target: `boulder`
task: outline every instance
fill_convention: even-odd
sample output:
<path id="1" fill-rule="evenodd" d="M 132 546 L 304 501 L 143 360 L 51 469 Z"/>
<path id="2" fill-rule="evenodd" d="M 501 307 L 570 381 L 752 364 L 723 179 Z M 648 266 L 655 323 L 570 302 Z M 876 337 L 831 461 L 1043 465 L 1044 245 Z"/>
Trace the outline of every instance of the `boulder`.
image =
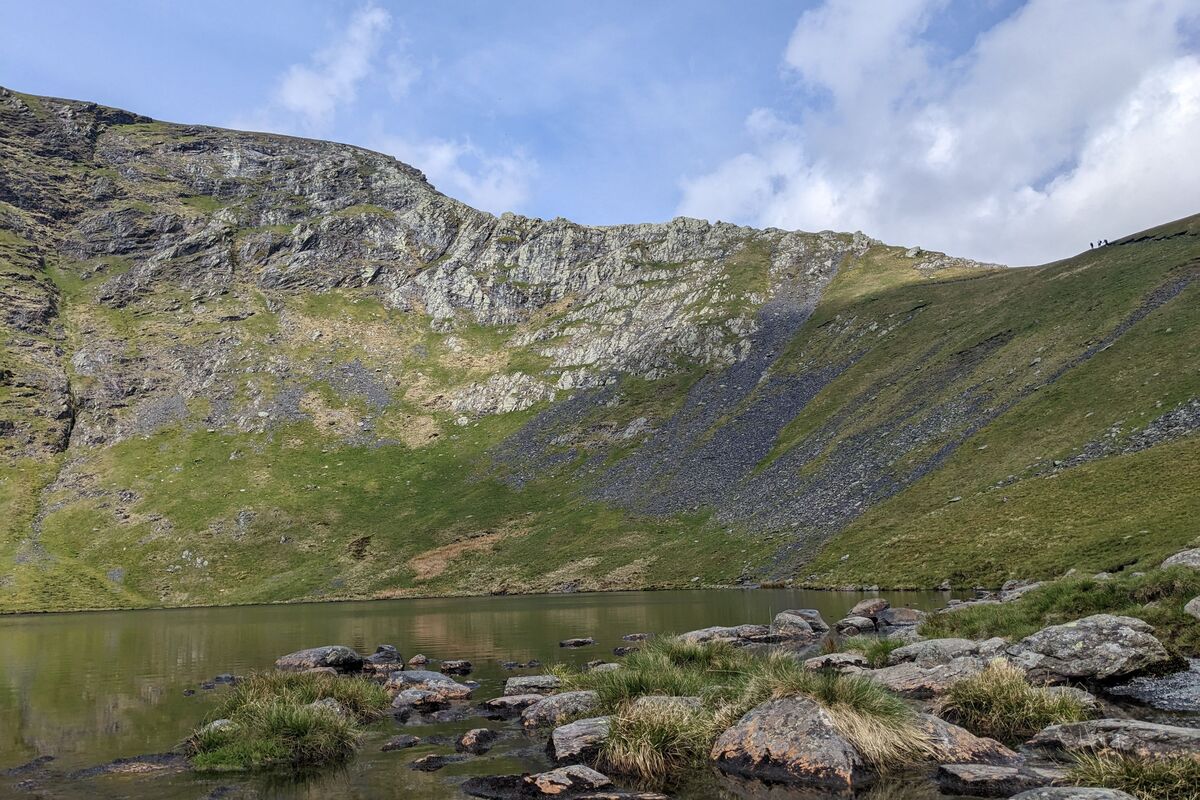
<path id="1" fill-rule="evenodd" d="M 817 703 L 805 697 L 769 701 L 754 708 L 718 737 L 711 751 L 711 758 L 722 772 L 769 782 L 826 788 L 838 791 L 850 791 L 870 781 L 873 776 L 866 762 L 853 746 L 839 734 L 829 714 Z"/>
<path id="2" fill-rule="evenodd" d="M 929 714 L 920 714 L 918 718 L 918 726 L 929 738 L 938 752 L 937 760 L 944 763 L 965 764 L 984 764 L 998 766 L 1008 766 L 1019 765 L 1023 760 L 1021 756 L 996 740 L 975 735 L 965 729 Z"/>
<path id="3" fill-rule="evenodd" d="M 395 646 L 385 644 L 377 647 L 375 652 L 364 659 L 363 668 L 375 671 L 386 671 L 401 668 L 394 665 L 403 664 L 403 659 Z"/>
<path id="4" fill-rule="evenodd" d="M 1199 620 L 1200 620 L 1200 595 L 1188 602 L 1184 607 L 1184 612 L 1189 615 Z"/>
<path id="5" fill-rule="evenodd" d="M 498 737 L 498 732 L 485 728 L 473 728 L 462 734 L 455 743 L 455 749 L 460 752 L 467 752 L 478 755 L 487 752 L 492 746 Z"/>
<path id="6" fill-rule="evenodd" d="M 948 663 L 958 657 L 978 654 L 978 643 L 972 640 L 956 638 L 945 638 L 943 639 L 930 639 L 903 646 L 891 652 L 887 662 L 892 666 L 903 663 L 913 663 L 925 667 Z"/>
<path id="7" fill-rule="evenodd" d="M 525 676 L 510 678 L 505 682 L 504 694 L 510 696 L 528 694 L 538 694 L 547 695 L 558 691 L 562 684 L 560 679 L 551 675 L 537 675 L 535 676 Z"/>
<path id="8" fill-rule="evenodd" d="M 621 636 L 622 640 L 632 642 L 638 642 L 647 640 L 654 635 L 650 633 L 632 633 Z"/>
<path id="9" fill-rule="evenodd" d="M 522 724 L 529 728 L 545 725 L 560 725 L 566 723 L 573 717 L 578 717 L 593 709 L 598 703 L 598 693 L 590 691 L 571 691 L 547 696 L 540 701 L 524 709 L 521 714 Z"/>
<path id="10" fill-rule="evenodd" d="M 588 646 L 595 644 L 595 639 L 588 637 L 583 637 L 579 638 L 571 638 L 560 641 L 559 646 L 563 648 L 578 648 Z"/>
<path id="11" fill-rule="evenodd" d="M 526 781 L 539 789 L 543 794 L 560 795 L 567 791 L 592 790 L 605 788 L 612 785 L 612 781 L 606 776 L 588 767 L 581 765 L 572 765 L 529 776 Z"/>
<path id="12" fill-rule="evenodd" d="M 429 754 L 422 757 L 418 758 L 409 764 L 410 769 L 421 771 L 430 772 L 438 770 L 451 763 L 457 763 L 466 760 L 466 757 L 462 755 L 453 755 Z"/>
<path id="13" fill-rule="evenodd" d="M 428 657 L 427 657 L 422 654 L 417 654 L 408 660 L 409 666 L 417 667 L 426 665 L 429 661 Z"/>
<path id="14" fill-rule="evenodd" d="M 330 668 L 340 673 L 358 672 L 362 669 L 364 658 L 352 648 L 340 645 L 328 645 L 299 651 L 279 657 L 274 664 L 277 669 L 297 672 L 317 668 Z"/>
<path id="15" fill-rule="evenodd" d="M 792 611 L 784 611 L 775 615 L 770 626 L 771 633 L 785 640 L 797 640 L 806 642 L 816 638 L 817 634 L 815 630 L 806 618 Z"/>
<path id="16" fill-rule="evenodd" d="M 455 700 L 470 699 L 472 692 L 471 687 L 464 685 L 441 673 L 425 670 L 392 671 L 385 685 L 386 690 L 397 693 L 412 689 L 424 690 L 438 694 L 444 700 Z"/>
<path id="17" fill-rule="evenodd" d="M 449 699 L 439 692 L 422 689 L 407 689 L 399 691 L 393 699 L 391 706 L 394 710 L 405 712 L 418 711 L 423 713 L 445 708 L 449 705 Z M 403 715 L 407 717 L 407 713 Z"/>
<path id="18" fill-rule="evenodd" d="M 1101 788 L 1079 787 L 1049 787 L 1025 791 L 1013 796 L 1010 800 L 1136 800 L 1133 796 L 1119 790 Z"/>
<path id="19" fill-rule="evenodd" d="M 453 659 L 444 661 L 440 664 L 440 671 L 445 674 L 462 675 L 467 675 L 471 673 L 473 669 L 473 665 L 470 661 L 462 659 Z"/>
<path id="20" fill-rule="evenodd" d="M 1174 660 L 1154 634 L 1151 625 L 1132 617 L 1097 614 L 1069 623 L 1047 627 L 1021 640 L 1006 651 L 1011 661 L 1025 670 L 1032 679 L 1053 682 L 1076 680 L 1109 681 L 1136 675 L 1172 664 Z"/>
<path id="21" fill-rule="evenodd" d="M 925 612 L 907 607 L 891 607 L 877 613 L 875 618 L 878 627 L 909 627 L 919 625 L 927 616 Z"/>
<path id="22" fill-rule="evenodd" d="M 586 762 L 594 759 L 610 729 L 610 716 L 581 719 L 555 728 L 552 732 L 548 746 L 550 756 L 557 762 Z"/>
<path id="23" fill-rule="evenodd" d="M 681 633 L 678 638 L 686 642 L 701 643 L 723 641 L 738 644 L 778 641 L 778 637 L 773 634 L 768 626 L 763 625 L 746 624 L 734 626 L 717 626 Z"/>
<path id="24" fill-rule="evenodd" d="M 916 626 L 900 626 L 884 628 L 880 632 L 884 638 L 891 640 L 909 644 L 922 641 L 926 638 L 920 634 Z"/>
<path id="25" fill-rule="evenodd" d="M 531 694 L 506 695 L 486 701 L 482 704 L 483 708 L 508 716 L 514 716 L 526 708 L 544 699 L 544 694 Z"/>
<path id="26" fill-rule="evenodd" d="M 1049 726 L 1028 741 L 1029 746 L 1050 752 L 1071 751 L 1104 752 L 1149 759 L 1185 757 L 1200 761 L 1200 728 L 1189 728 L 1128 719 L 1113 719 L 1109 718 Z"/>
<path id="27" fill-rule="evenodd" d="M 1187 567 L 1193 569 L 1200 570 L 1200 548 L 1184 550 L 1169 557 L 1162 562 L 1162 569 L 1178 566 Z"/>
<path id="28" fill-rule="evenodd" d="M 828 623 L 824 620 L 820 611 L 816 609 L 791 609 L 783 612 L 798 616 L 807 622 L 814 632 L 820 634 L 829 632 L 831 629 Z"/>
<path id="29" fill-rule="evenodd" d="M 380 747 L 381 751 L 387 752 L 410 748 L 420 744 L 421 740 L 419 737 L 408 735 L 399 735 L 391 738 Z"/>
<path id="30" fill-rule="evenodd" d="M 809 670 L 831 670 L 843 673 L 857 673 L 869 669 L 869 663 L 866 657 L 858 653 L 840 652 L 822 655 L 807 659 L 804 663 L 805 668 Z"/>
<path id="31" fill-rule="evenodd" d="M 856 615 L 852 615 L 839 620 L 835 625 L 837 632 L 848 636 L 852 636 L 875 631 L 876 627 L 874 620 L 868 617 Z"/>
<path id="32" fill-rule="evenodd" d="M 1009 798 L 1015 793 L 1046 786 L 1063 774 L 1057 770 L 976 764 L 941 764 L 937 770 L 936 780 L 943 793 L 991 798 Z"/>
<path id="33" fill-rule="evenodd" d="M 986 661 L 980 658 L 969 656 L 956 658 L 947 663 L 924 667 L 914 663 L 904 663 L 867 672 L 863 675 L 881 683 L 891 690 L 904 697 L 915 699 L 925 699 L 943 694 L 954 682 L 977 674 L 985 669 Z"/>
<path id="34" fill-rule="evenodd" d="M 890 607 L 890 602 L 882 598 L 869 598 L 859 602 L 848 612 L 847 617 L 866 617 L 874 620 L 877 615 Z"/>

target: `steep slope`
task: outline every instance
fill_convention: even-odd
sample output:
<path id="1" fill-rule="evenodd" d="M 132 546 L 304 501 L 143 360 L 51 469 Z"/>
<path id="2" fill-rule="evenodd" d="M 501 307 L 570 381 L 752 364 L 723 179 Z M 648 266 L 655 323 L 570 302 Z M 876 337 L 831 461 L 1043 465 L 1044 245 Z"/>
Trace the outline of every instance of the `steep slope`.
<path id="1" fill-rule="evenodd" d="M 325 142 L 162 123 L 115 109 L 0 90 L 0 235 L 4 344 L 0 365 L 1 610 L 693 584 L 793 576 L 809 582 L 915 584 L 998 580 L 1083 564 L 1105 569 L 1152 558 L 1195 537 L 1184 521 L 1195 512 L 1198 371 L 1195 301 L 1200 224 L 1193 218 L 1042 269 L 1012 270 L 881 244 L 859 234 L 766 231 L 690 220 L 600 228 L 479 212 L 436 192 L 418 172 L 381 154 Z M 1131 469 L 1155 476 L 1135 491 L 1120 476 Z"/>

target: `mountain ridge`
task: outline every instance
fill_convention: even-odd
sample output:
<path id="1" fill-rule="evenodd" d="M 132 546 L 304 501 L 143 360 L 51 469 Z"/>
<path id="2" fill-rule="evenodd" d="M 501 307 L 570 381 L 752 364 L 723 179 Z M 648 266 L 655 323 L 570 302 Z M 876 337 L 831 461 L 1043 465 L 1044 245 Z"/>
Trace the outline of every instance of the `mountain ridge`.
<path id="1" fill-rule="evenodd" d="M 904 526 L 932 514 L 925 488 L 948 476 L 970 475 L 987 498 L 1028 445 L 1016 442 L 983 481 L 986 447 L 964 465 L 965 444 L 995 431 L 1015 437 L 1043 394 L 1108 376 L 1123 387 L 1100 405 L 1104 418 L 1126 416 L 1112 442 L 1074 417 L 1075 395 L 1049 436 L 1068 472 L 1175 447 L 1194 457 L 1197 337 L 1186 303 L 1195 294 L 1197 217 L 1047 266 L 1015 270 L 879 243 L 863 235 L 760 230 L 695 220 L 597 227 L 480 212 L 437 192 L 418 170 L 353 145 L 157 122 L 119 109 L 0 91 L 0 257 L 7 279 L 0 413 L 3 501 L 10 511 L 0 553 L 0 607 L 7 610 L 711 584 L 783 578 L 821 585 L 995 581 L 1011 570 L 1058 570 L 1064 553 L 1002 565 L 977 559 L 966 535 L 940 559 L 911 554 L 894 566 L 876 540 L 888 530 L 894 556 L 922 537 Z M 1143 328 L 1182 309 L 1174 377 L 1155 376 L 1134 392 L 1111 351 L 1139 348 L 1159 359 L 1164 341 L 1143 342 Z M 1164 528 L 1131 547 L 1101 534 L 1096 563 L 1148 559 L 1188 539 L 1178 516 L 1196 510 L 1185 495 Z M 1151 394 L 1162 413 L 1131 427 L 1127 419 Z M 1024 542 L 993 508 L 988 526 Z M 861 559 L 832 558 L 841 542 L 854 542 Z M 1125 441 L 1139 436 L 1154 443 L 1124 454 Z M 957 509 L 978 502 L 962 490 Z"/>

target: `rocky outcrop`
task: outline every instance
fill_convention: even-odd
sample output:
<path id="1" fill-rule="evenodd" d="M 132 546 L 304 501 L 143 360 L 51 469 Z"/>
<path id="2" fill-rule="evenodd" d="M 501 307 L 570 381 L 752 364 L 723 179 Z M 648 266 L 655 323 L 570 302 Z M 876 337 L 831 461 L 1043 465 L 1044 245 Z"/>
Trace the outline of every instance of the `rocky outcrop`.
<path id="1" fill-rule="evenodd" d="M 873 776 L 866 762 L 853 746 L 839 734 L 829 714 L 814 701 L 799 698 L 769 701 L 753 709 L 717 738 L 710 755 L 715 765 L 723 772 L 769 782 L 816 787 L 848 792 L 870 781 Z"/>
<path id="2" fill-rule="evenodd" d="M 739 644 L 770 643 L 777 641 L 781 638 L 766 625 L 750 624 L 744 624 L 735 626 L 714 626 L 687 632 L 680 634 L 678 638 L 684 641 L 693 643 L 724 642 Z"/>
<path id="3" fill-rule="evenodd" d="M 341 673 L 358 672 L 363 668 L 364 658 L 352 648 L 340 645 L 329 645 L 302 650 L 279 657 L 275 663 L 276 669 L 288 671 L 301 671 L 320 668 L 329 668 Z"/>
<path id="4" fill-rule="evenodd" d="M 1087 680 L 1104 682 L 1133 676 L 1147 671 L 1169 667 L 1175 661 L 1159 640 L 1153 636 L 1153 627 L 1137 618 L 1099 614 L 1062 625 L 1051 626 L 1027 637 L 1007 649 L 1008 658 L 1036 679 L 1052 681 Z"/>
<path id="5" fill-rule="evenodd" d="M 986 660 L 972 656 L 953 658 L 948 662 L 924 666 L 909 662 L 874 670 L 864 673 L 865 677 L 875 680 L 901 696 L 913 699 L 927 699 L 943 694 L 955 682 L 978 674 L 986 668 Z"/>
<path id="6" fill-rule="evenodd" d="M 1161 566 L 1164 568 L 1176 567 L 1177 566 L 1200 570 L 1200 547 L 1179 552 L 1169 557 L 1163 561 Z"/>
<path id="7" fill-rule="evenodd" d="M 930 639 L 903 646 L 891 652 L 888 657 L 888 664 L 892 666 L 903 663 L 913 663 L 922 667 L 926 667 L 948 663 L 956 658 L 977 655 L 980 651 L 980 644 L 972 640 L 953 638 L 947 639 Z"/>
<path id="8" fill-rule="evenodd" d="M 545 695 L 552 694 L 562 688 L 562 681 L 557 677 L 550 675 L 538 675 L 534 676 L 520 676 L 507 679 L 503 693 L 507 696 L 528 695 L 533 694 Z"/>

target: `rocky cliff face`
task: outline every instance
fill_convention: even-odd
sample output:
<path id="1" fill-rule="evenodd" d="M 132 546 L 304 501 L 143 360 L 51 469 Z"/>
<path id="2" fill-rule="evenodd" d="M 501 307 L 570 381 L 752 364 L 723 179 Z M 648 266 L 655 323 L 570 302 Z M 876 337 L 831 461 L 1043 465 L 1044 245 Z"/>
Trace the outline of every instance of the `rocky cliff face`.
<path id="1" fill-rule="evenodd" d="M 888 247 L 861 234 L 785 232 L 690 220 L 599 228 L 477 211 L 437 192 L 418 171 L 378 153 L 325 142 L 156 122 L 129 112 L 0 90 L 0 290 L 5 341 L 0 370 L 0 449 L 10 513 L 0 554 L 0 606 L 33 607 L 631 585 L 789 573 L 840 529 L 937 471 L 986 426 L 1111 346 L 1144 317 L 1189 291 L 1195 274 L 1166 263 L 1099 311 L 1064 300 L 1057 332 L 1003 303 L 1036 294 L 1027 275 L 1064 288 L 1083 270 L 1017 274 L 939 254 Z M 265 558 L 284 579 L 248 590 L 238 583 L 263 573 Z M 1169 439 L 1189 436 L 1191 415 L 1175 410 Z M 1098 450 L 1085 439 L 1062 444 L 1078 459 Z M 1176 386 L 1165 415 L 1194 392 Z M 684 545 L 670 557 L 658 551 L 669 541 Z"/>

